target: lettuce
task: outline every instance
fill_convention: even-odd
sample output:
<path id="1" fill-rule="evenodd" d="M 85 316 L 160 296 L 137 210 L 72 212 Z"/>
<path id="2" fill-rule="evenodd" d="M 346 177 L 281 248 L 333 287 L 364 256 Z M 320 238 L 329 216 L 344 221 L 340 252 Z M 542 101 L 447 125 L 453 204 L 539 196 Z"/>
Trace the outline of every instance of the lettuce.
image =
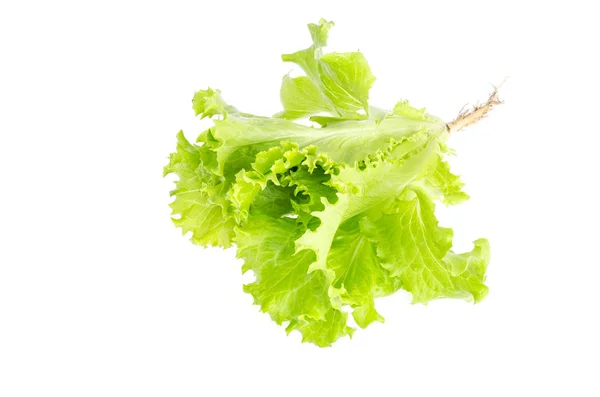
<path id="1" fill-rule="evenodd" d="M 200 90 L 193 96 L 193 108 L 199 117 L 212 119 L 214 125 L 199 135 L 195 143 L 188 141 L 180 131 L 177 137 L 177 147 L 163 173 L 179 176 L 172 194 L 173 221 L 196 244 L 203 246 L 236 247 L 238 257 L 243 260 L 243 272 L 252 271 L 256 281 L 243 286 L 257 305 L 288 332 L 299 331 L 305 341 L 324 347 L 355 331 L 348 323 L 348 314 L 361 329 L 384 318 L 376 311 L 375 299 L 402 289 L 411 293 L 414 303 L 425 303 L 438 298 L 457 298 L 478 302 L 486 296 L 488 290 L 484 283 L 490 250 L 486 239 L 477 239 L 471 252 L 455 253 L 452 249 L 453 230 L 438 225 L 435 215 L 435 203 L 456 204 L 468 199 L 459 177 L 451 173 L 446 157 L 451 153 L 445 143 L 449 133 L 448 124 L 403 100 L 389 111 L 369 106 L 369 91 L 375 79 L 364 56 L 360 52 L 323 53 L 333 22 L 323 21 L 308 25 L 313 44 L 308 48 L 282 57 L 284 61 L 296 63 L 306 74 L 299 77 L 284 76 L 280 92 L 283 110 L 270 118 L 244 113 L 224 101 L 219 90 Z M 309 118 L 315 124 L 309 127 L 294 120 Z"/>

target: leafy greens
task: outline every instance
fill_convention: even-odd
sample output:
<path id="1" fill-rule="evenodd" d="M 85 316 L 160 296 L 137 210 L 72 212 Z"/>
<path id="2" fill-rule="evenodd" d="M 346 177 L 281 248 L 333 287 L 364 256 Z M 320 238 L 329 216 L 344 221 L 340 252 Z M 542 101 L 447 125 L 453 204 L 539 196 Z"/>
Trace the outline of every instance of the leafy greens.
<path id="1" fill-rule="evenodd" d="M 402 100 L 389 111 L 369 106 L 369 91 L 375 79 L 364 56 L 360 52 L 323 53 L 333 22 L 322 21 L 308 25 L 313 44 L 309 48 L 282 56 L 283 61 L 296 63 L 306 74 L 299 77 L 284 76 L 280 92 L 283 110 L 271 118 L 244 113 L 226 103 L 217 89 L 201 90 L 194 95 L 193 108 L 197 116 L 211 118 L 214 125 L 199 135 L 196 143 L 189 142 L 180 131 L 177 137 L 177 147 L 163 173 L 179 176 L 172 194 L 173 221 L 184 233 L 190 233 L 192 242 L 204 246 L 237 247 L 237 256 L 243 260 L 243 271 L 253 271 L 256 280 L 244 287 L 258 305 L 289 332 L 298 330 L 305 341 L 324 347 L 355 330 L 347 324 L 349 311 L 360 328 L 384 319 L 375 309 L 375 299 L 403 289 L 411 293 L 414 303 L 425 303 L 438 298 L 458 298 L 478 302 L 486 296 L 485 273 L 489 258 L 488 240 L 477 239 L 471 252 L 457 253 L 452 251 L 453 230 L 438 225 L 435 215 L 435 201 L 457 205 L 468 198 L 459 177 L 452 174 L 445 158 L 450 152 L 445 143 L 449 132 L 447 124 Z M 315 125 L 309 127 L 293 121 L 308 117 Z"/>

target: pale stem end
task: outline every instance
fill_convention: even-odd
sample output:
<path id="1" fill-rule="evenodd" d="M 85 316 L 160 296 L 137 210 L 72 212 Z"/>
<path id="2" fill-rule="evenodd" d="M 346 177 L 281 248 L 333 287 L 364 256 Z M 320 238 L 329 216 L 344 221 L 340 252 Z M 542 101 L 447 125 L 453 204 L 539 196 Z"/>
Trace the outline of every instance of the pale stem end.
<path id="1" fill-rule="evenodd" d="M 476 105 L 471 109 L 466 110 L 463 108 L 455 119 L 446 125 L 447 126 L 450 134 L 461 130 L 464 128 L 476 123 L 487 115 L 495 106 L 503 103 L 498 96 L 498 88 L 494 86 L 494 89 L 485 103 Z"/>

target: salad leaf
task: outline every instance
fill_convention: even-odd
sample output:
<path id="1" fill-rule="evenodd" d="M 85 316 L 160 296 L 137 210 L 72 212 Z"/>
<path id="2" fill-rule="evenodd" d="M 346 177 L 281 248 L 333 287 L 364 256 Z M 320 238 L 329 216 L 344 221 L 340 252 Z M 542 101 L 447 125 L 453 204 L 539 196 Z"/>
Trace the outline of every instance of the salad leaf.
<path id="1" fill-rule="evenodd" d="M 438 225 L 434 203 L 457 204 L 468 199 L 459 177 L 451 173 L 446 157 L 453 152 L 445 145 L 449 134 L 448 125 L 440 119 L 412 106 L 406 101 L 399 101 L 390 111 L 369 105 L 369 91 L 375 79 L 365 58 L 360 52 L 323 53 L 333 22 L 323 21 L 308 25 L 313 44 L 308 48 L 283 56 L 283 61 L 296 63 L 306 75 L 297 77 L 284 76 L 280 93 L 283 110 L 271 118 L 244 113 L 225 102 L 218 89 L 199 90 L 191 101 L 197 117 L 212 119 L 214 125 L 199 135 L 195 143 L 188 142 L 181 131 L 177 136 L 177 147 L 163 173 L 179 176 L 172 194 L 173 222 L 185 233 L 191 232 L 191 242 L 204 246 L 236 247 L 238 258 L 243 260 L 242 272 L 254 272 L 255 280 L 243 287 L 257 305 L 288 332 L 299 331 L 304 341 L 327 347 L 344 335 L 352 336 L 354 329 L 348 325 L 348 312 L 360 328 L 385 320 L 376 309 L 376 299 L 403 289 L 412 294 L 414 303 L 425 303 L 438 298 L 458 298 L 477 303 L 486 296 L 485 273 L 489 260 L 489 245 L 486 239 L 476 239 L 473 251 L 462 253 L 452 251 L 453 230 Z M 294 120 L 308 118 L 316 123 L 312 126 L 301 125 Z"/>

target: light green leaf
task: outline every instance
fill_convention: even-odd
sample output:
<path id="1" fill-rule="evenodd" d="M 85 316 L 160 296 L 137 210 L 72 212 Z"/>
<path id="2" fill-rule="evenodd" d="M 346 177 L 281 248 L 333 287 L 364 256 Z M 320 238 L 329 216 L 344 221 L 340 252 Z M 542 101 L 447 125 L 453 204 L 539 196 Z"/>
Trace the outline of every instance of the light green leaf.
<path id="1" fill-rule="evenodd" d="M 414 303 L 426 303 L 434 299 L 445 297 L 479 301 L 486 295 L 487 289 L 484 284 L 484 275 L 489 257 L 486 240 L 479 240 L 473 252 L 456 255 L 450 251 L 453 233 L 451 229 L 439 227 L 434 214 L 434 203 L 423 191 L 417 189 L 408 192 L 397 204 L 394 213 L 384 214 L 374 223 L 378 233 L 378 254 L 381 258 L 382 266 L 389 270 L 393 277 L 398 277 L 402 282 L 402 288 L 412 293 Z"/>
<path id="2" fill-rule="evenodd" d="M 355 307 L 352 313 L 354 319 L 358 326 L 365 328 L 369 325 L 376 321 L 383 323 L 385 320 L 375 309 L 373 300 L 363 305 Z"/>
<path id="3" fill-rule="evenodd" d="M 328 347 L 335 341 L 341 337 L 348 335 L 351 337 L 354 333 L 354 329 L 346 325 L 347 319 L 347 313 L 336 309 L 330 309 L 322 320 L 318 320 L 307 317 L 290 322 L 286 330 L 289 334 L 292 330 L 297 330 L 303 334 L 302 341 L 313 343 L 320 347 Z"/>
<path id="4" fill-rule="evenodd" d="M 312 81 L 309 77 L 303 76 L 292 78 L 286 75 L 283 79 L 280 95 L 282 105 L 284 106 L 284 111 L 274 116 L 292 120 L 297 119 L 313 115 L 321 112 L 325 112 L 335 114 L 336 112 L 335 108 L 331 102 Z"/>
<path id="5" fill-rule="evenodd" d="M 335 116 L 340 116 L 353 118 L 356 111 L 363 110 L 368 113 L 369 109 L 368 101 L 370 89 L 375 79 L 363 54 L 359 52 L 333 53 L 323 55 L 322 50 L 327 42 L 329 30 L 334 24 L 321 19 L 320 24 L 310 24 L 309 29 L 314 44 L 308 48 L 292 54 L 287 54 L 282 56 L 283 61 L 296 63 L 303 69 L 312 83 L 309 89 L 299 90 L 285 87 L 289 82 L 284 79 L 284 85 L 281 92 L 286 91 L 286 100 L 281 99 L 285 109 L 284 114 L 301 117 L 322 112 L 328 112 Z M 288 98 L 292 91 L 297 96 L 293 101 Z M 303 87 L 308 87 L 307 80 L 302 80 Z M 303 92 L 310 93 L 311 97 L 304 96 Z M 314 106 L 316 100 L 319 106 Z"/>
<path id="6" fill-rule="evenodd" d="M 320 78 L 325 89 L 326 95 L 333 101 L 337 108 L 347 111 L 351 111 L 363 109 L 368 113 L 369 109 L 368 99 L 369 97 L 369 91 L 375 80 L 367 61 L 363 54 L 359 52 L 349 52 L 347 53 L 331 53 L 321 56 L 319 66 Z"/>
<path id="7" fill-rule="evenodd" d="M 431 121 L 431 118 L 426 113 L 425 108 L 419 109 L 412 107 L 408 101 L 404 100 L 397 103 L 393 108 L 392 115 L 397 116 L 403 117 L 415 120 L 427 121 Z"/>
<path id="8" fill-rule="evenodd" d="M 360 218 L 353 218 L 342 225 L 338 230 L 332 244 L 327 260 L 327 267 L 335 272 L 335 278 L 333 282 L 333 286 L 343 291 L 342 298 L 343 302 L 354 307 L 353 315 L 358 325 L 363 328 L 374 321 L 383 321 L 383 317 L 378 314 L 374 307 L 374 298 L 380 296 L 380 287 L 379 282 L 389 277 L 387 270 L 382 267 L 376 253 L 376 247 L 372 237 L 366 232 L 360 228 Z"/>
<path id="9" fill-rule="evenodd" d="M 327 154 L 335 163 L 351 165 L 388 148 L 392 140 L 398 142 L 417 134 L 440 136 L 447 130 L 445 124 L 438 121 L 420 121 L 399 117 L 385 119 L 380 122 L 372 120 L 337 122 L 325 128 L 306 127 L 284 119 L 271 119 L 249 115 L 229 114 L 225 120 L 215 120 L 209 136 L 216 141 L 213 144 L 219 166 L 218 173 L 232 180 L 240 169 L 249 169 L 257 154 L 285 142 L 295 142 L 301 149 L 313 146 L 318 148 L 319 153 Z"/>
<path id="10" fill-rule="evenodd" d="M 313 43 L 309 48 L 298 51 L 292 54 L 286 54 L 282 55 L 282 60 L 285 62 L 293 62 L 299 65 L 315 83 L 318 87 L 320 84 L 318 77 L 318 61 L 322 54 L 322 48 L 326 46 L 329 34 L 329 30 L 334 26 L 333 22 L 328 21 L 321 19 L 318 24 L 309 24 L 308 27 Z"/>
<path id="11" fill-rule="evenodd" d="M 429 194 L 442 197 L 445 204 L 449 205 L 453 205 L 461 203 L 469 199 L 469 195 L 462 190 L 464 183 L 459 179 L 461 178 L 451 172 L 449 163 L 443 159 L 442 155 L 439 155 L 432 163 L 429 167 L 425 176 L 426 184 L 434 190 Z"/>
<path id="12" fill-rule="evenodd" d="M 244 290 L 253 295 L 256 304 L 260 305 L 262 310 L 269 313 L 273 320 L 280 324 L 284 321 L 296 320 L 301 315 L 309 316 L 315 319 L 323 319 L 331 306 L 328 294 L 329 283 L 322 272 L 308 273 L 308 267 L 314 260 L 314 253 L 305 251 L 294 254 L 294 246 L 293 242 L 303 231 L 303 226 L 294 220 L 283 218 L 278 219 L 260 215 L 252 217 L 243 227 L 236 229 L 236 241 L 238 245 L 238 256 L 245 261 L 244 270 L 252 269 L 256 276 L 256 281 L 245 286 Z"/>
<path id="13" fill-rule="evenodd" d="M 212 117 L 216 115 L 220 115 L 226 117 L 228 113 L 237 113 L 237 109 L 229 105 L 222 99 L 220 91 L 209 88 L 206 90 L 201 90 L 195 93 L 192 101 L 194 110 L 196 114 L 201 116 L 201 118 Z"/>
<path id="14" fill-rule="evenodd" d="M 173 223 L 182 229 L 182 234 L 192 233 L 191 239 L 195 244 L 227 247 L 231 246 L 235 222 L 228 213 L 228 202 L 221 197 L 220 193 L 223 189 L 223 183 L 218 178 L 204 170 L 201 163 L 201 148 L 191 144 L 185 137 L 181 131 L 177 136 L 177 151 L 171 154 L 169 163 L 164 169 L 164 175 L 175 173 L 180 178 L 176 183 L 176 189 L 171 192 L 171 196 L 175 196 L 175 200 L 170 205 L 173 211 Z"/>

